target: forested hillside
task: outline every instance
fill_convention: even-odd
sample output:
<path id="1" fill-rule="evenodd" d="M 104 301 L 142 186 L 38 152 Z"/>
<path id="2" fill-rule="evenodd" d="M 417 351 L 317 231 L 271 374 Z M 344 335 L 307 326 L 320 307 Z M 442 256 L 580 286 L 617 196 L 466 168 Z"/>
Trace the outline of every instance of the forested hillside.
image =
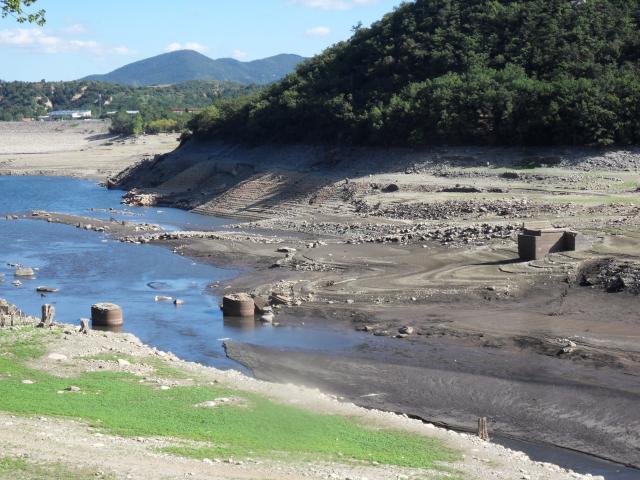
<path id="1" fill-rule="evenodd" d="M 83 79 L 107 82 L 133 86 L 141 86 L 171 84 L 197 80 L 208 80 L 227 81 L 245 84 L 268 84 L 279 80 L 293 71 L 304 58 L 297 55 L 287 54 L 282 54 L 262 59 L 246 62 L 242 62 L 232 58 L 212 59 L 200 53 L 190 50 L 180 50 L 159 55 L 129 64 L 103 75 L 92 75 Z"/>
<path id="2" fill-rule="evenodd" d="M 51 82 L 0 82 L 0 120 L 17 120 L 44 115 L 50 110 L 71 109 L 83 109 L 92 110 L 95 116 L 108 111 L 129 110 L 142 110 L 151 118 L 173 108 L 202 108 L 221 98 L 230 98 L 253 92 L 257 88 L 228 82 L 208 81 L 196 81 L 160 87 L 147 87 L 137 88 L 93 81 Z"/>
<path id="3" fill-rule="evenodd" d="M 640 5 L 638 0 L 418 0 L 402 5 L 369 28 L 358 28 L 351 39 L 336 45 L 298 67 L 295 73 L 251 98 L 211 107 L 192 121 L 193 134 L 201 138 L 219 138 L 255 142 L 310 142 L 416 146 L 434 143 L 527 144 L 640 144 Z"/>

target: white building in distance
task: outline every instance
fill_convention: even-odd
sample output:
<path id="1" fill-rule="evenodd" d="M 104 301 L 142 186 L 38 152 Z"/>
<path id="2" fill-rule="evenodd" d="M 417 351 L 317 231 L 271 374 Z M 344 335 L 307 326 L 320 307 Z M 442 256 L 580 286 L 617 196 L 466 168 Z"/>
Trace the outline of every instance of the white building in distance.
<path id="1" fill-rule="evenodd" d="M 51 119 L 88 119 L 92 118 L 92 114 L 91 110 L 56 110 L 48 113 L 48 117 Z"/>

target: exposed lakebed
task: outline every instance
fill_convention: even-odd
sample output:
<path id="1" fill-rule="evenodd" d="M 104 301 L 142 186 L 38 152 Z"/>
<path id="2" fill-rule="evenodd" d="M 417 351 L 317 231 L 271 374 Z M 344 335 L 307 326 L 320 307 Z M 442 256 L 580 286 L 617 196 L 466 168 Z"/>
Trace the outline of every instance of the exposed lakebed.
<path id="1" fill-rule="evenodd" d="M 345 378 L 330 378 L 325 390 L 342 394 L 359 404 L 376 408 L 421 413 L 412 408 L 411 399 L 416 399 L 425 411 L 424 418 L 430 419 L 437 400 L 451 390 L 445 385 L 458 379 L 457 369 L 446 368 L 446 362 L 469 363 L 469 368 L 483 364 L 462 349 L 437 346 L 427 352 L 418 352 L 407 365 L 395 360 L 390 362 L 379 352 L 372 357 L 366 354 L 378 340 L 352 331 L 347 328 L 281 327 L 264 326 L 253 322 L 225 321 L 218 307 L 220 299 L 210 293 L 206 286 L 218 280 L 221 284 L 237 275 L 235 271 L 195 262 L 159 246 L 120 243 L 103 234 L 54 223 L 24 219 L 13 221 L 4 220 L 4 215 L 41 210 L 98 218 L 158 224 L 167 230 L 215 230 L 228 221 L 168 208 L 131 208 L 120 205 L 121 192 L 105 190 L 92 182 L 54 177 L 0 177 L 0 273 L 4 273 L 4 281 L 0 283 L 0 295 L 31 314 L 38 315 L 42 302 L 55 304 L 59 321 L 77 323 L 81 317 L 89 317 L 90 304 L 102 301 L 116 302 L 124 308 L 126 320 L 125 330 L 135 334 L 145 342 L 162 350 L 175 352 L 181 358 L 223 368 L 245 368 L 226 356 L 222 344 L 227 338 L 235 345 L 250 344 L 269 349 L 247 362 L 247 347 L 234 357 L 254 368 L 259 377 L 283 380 L 285 375 L 313 386 L 323 386 L 323 377 L 332 372 L 324 363 L 329 359 L 345 363 L 359 351 L 350 368 L 340 368 L 332 373 Z M 611 479 L 634 479 L 637 471 L 544 445 L 534 447 L 518 445 L 541 460 L 551 460 L 579 471 L 602 474 Z M 14 268 L 8 264 L 22 264 L 36 269 L 36 280 L 24 280 L 21 287 L 12 286 Z M 424 364 L 441 370 L 445 380 L 437 386 L 418 386 L 414 379 L 429 376 L 437 380 L 438 375 L 427 373 Z M 384 368 L 397 368 L 400 375 L 416 367 L 417 377 L 404 381 L 390 375 L 385 378 L 396 385 L 383 385 Z M 183 299 L 186 303 L 177 309 L 171 302 L 155 302 L 156 294 Z M 35 290 L 40 285 L 58 288 L 59 292 L 42 297 Z M 472 385 L 481 385 L 467 374 L 484 377 L 470 371 L 465 373 Z M 439 398 L 424 403 L 427 390 Z M 509 358 L 514 370 L 525 361 Z M 315 374 L 308 372 L 309 365 L 317 366 Z M 475 415 L 474 408 L 465 406 L 468 414 Z M 378 386 L 390 395 L 379 395 Z M 369 370 L 363 369 L 373 357 Z M 406 345 L 401 354 L 407 355 Z M 346 382 L 341 392 L 341 381 Z"/>
<path id="2" fill-rule="evenodd" d="M 210 283 L 231 278 L 237 272 L 191 261 L 162 247 L 121 243 L 104 235 L 63 225 L 25 219 L 14 221 L 5 220 L 6 214 L 43 209 L 55 212 L 106 219 L 113 218 L 139 223 L 156 223 L 168 230 L 188 229 L 213 230 L 228 222 L 222 219 L 202 216 L 175 209 L 131 208 L 120 205 L 121 192 L 107 190 L 90 181 L 53 177 L 0 177 L 0 273 L 4 273 L 4 281 L 0 283 L 0 296 L 19 306 L 27 313 L 38 316 L 42 303 L 52 303 L 56 309 L 56 320 L 77 324 L 80 318 L 89 317 L 91 304 L 106 301 L 121 304 L 125 313 L 125 330 L 134 334 L 147 343 L 165 351 L 171 351 L 184 359 L 223 368 L 243 368 L 226 357 L 222 345 L 225 339 L 268 346 L 308 349 L 333 350 L 347 349 L 358 343 L 362 337 L 349 331 L 313 328 L 275 327 L 249 321 L 224 320 L 219 308 L 220 298 L 209 293 L 207 287 Z M 14 264 L 21 264 L 36 269 L 36 280 L 20 279 L 23 285 L 19 287 L 12 286 Z M 170 302 L 155 302 L 155 295 L 184 299 L 184 304 L 177 308 Z M 60 290 L 43 298 L 35 289 L 40 284 Z"/>

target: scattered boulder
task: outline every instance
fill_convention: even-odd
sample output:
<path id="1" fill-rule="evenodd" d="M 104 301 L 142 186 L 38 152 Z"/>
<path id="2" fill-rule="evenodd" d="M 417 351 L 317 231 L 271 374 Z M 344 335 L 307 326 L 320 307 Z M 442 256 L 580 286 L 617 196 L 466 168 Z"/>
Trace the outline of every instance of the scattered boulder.
<path id="1" fill-rule="evenodd" d="M 580 285 L 585 286 L 599 286 L 611 293 L 627 292 L 636 295 L 640 294 L 640 263 L 631 261 L 626 261 L 614 259 L 605 259 L 585 263 L 577 275 L 576 278 Z"/>
<path id="2" fill-rule="evenodd" d="M 278 254 L 279 253 L 294 253 L 298 250 L 296 248 L 290 247 L 281 247 L 277 249 Z"/>
<path id="3" fill-rule="evenodd" d="M 501 174 L 501 177 L 505 179 L 520 179 L 521 177 L 521 175 L 517 172 L 512 172 L 508 171 L 510 172 L 505 172 Z"/>
<path id="4" fill-rule="evenodd" d="M 440 190 L 440 192 L 445 193 L 481 193 L 482 190 L 474 186 L 467 186 L 457 185 L 453 187 L 446 187 Z"/>
<path id="5" fill-rule="evenodd" d="M 47 357 L 51 360 L 58 361 L 65 361 L 67 360 L 67 356 L 63 354 L 53 353 L 52 353 Z"/>
<path id="6" fill-rule="evenodd" d="M 265 323 L 273 323 L 274 318 L 275 318 L 273 313 L 265 313 L 260 317 L 260 321 L 261 321 Z"/>
<path id="7" fill-rule="evenodd" d="M 32 268 L 24 267 L 20 267 L 22 268 L 17 268 L 14 273 L 14 276 L 19 277 L 35 277 L 35 273 L 33 269 Z"/>
<path id="8" fill-rule="evenodd" d="M 398 192 L 400 189 L 398 185 L 393 183 L 390 184 L 380 190 L 384 193 L 389 193 Z"/>
<path id="9" fill-rule="evenodd" d="M 194 408 L 216 408 L 222 406 L 237 406 L 244 407 L 248 405 L 247 399 L 240 397 L 221 397 L 213 400 L 202 402 L 195 405 L 194 404 Z"/>
<path id="10" fill-rule="evenodd" d="M 399 328 L 398 332 L 402 335 L 412 335 L 415 331 L 415 329 L 413 327 L 409 326 L 404 326 L 400 328 Z"/>
<path id="11" fill-rule="evenodd" d="M 59 289 L 57 288 L 42 286 L 40 286 L 36 288 L 36 291 L 40 293 L 55 293 L 59 291 Z"/>
<path id="12" fill-rule="evenodd" d="M 126 193 L 122 198 L 122 203 L 127 205 L 140 206 L 145 207 L 158 205 L 159 197 L 157 194 L 141 193 L 135 189 Z"/>
<path id="13" fill-rule="evenodd" d="M 253 297 L 255 308 L 255 313 L 258 314 L 266 313 L 268 311 L 272 311 L 272 307 L 269 305 L 269 301 L 268 297 L 264 296 L 257 295 Z"/>

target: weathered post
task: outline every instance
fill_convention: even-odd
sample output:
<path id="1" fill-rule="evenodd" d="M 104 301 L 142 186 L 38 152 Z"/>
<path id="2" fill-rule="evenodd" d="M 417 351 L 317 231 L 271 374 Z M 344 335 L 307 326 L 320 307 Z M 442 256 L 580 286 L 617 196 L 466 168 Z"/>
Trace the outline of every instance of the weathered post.
<path id="1" fill-rule="evenodd" d="M 481 440 L 485 441 L 489 441 L 490 439 L 488 432 L 488 424 L 487 417 L 480 417 L 478 420 L 478 435 Z"/>
<path id="2" fill-rule="evenodd" d="M 80 321 L 80 328 L 79 332 L 82 334 L 88 334 L 89 332 L 89 323 L 88 319 L 82 318 Z"/>
<path id="3" fill-rule="evenodd" d="M 49 304 L 43 304 L 41 310 L 41 321 L 38 327 L 43 328 L 51 326 L 53 322 L 53 319 L 55 314 L 55 310 L 53 306 Z"/>

